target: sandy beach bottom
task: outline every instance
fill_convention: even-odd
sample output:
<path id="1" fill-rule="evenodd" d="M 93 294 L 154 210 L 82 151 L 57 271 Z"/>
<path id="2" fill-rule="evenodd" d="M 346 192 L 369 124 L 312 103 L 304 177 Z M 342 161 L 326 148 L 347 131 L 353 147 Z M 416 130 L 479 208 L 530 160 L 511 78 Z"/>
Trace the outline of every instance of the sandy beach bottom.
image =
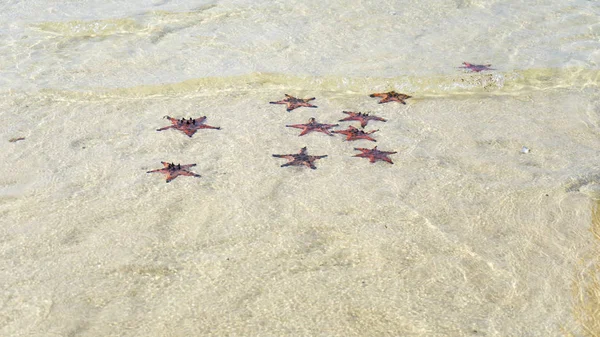
<path id="1" fill-rule="evenodd" d="M 407 105 L 379 104 L 364 91 L 312 88 L 254 83 L 261 90 L 161 89 L 150 92 L 142 88 L 96 93 L 42 91 L 34 94 L 7 93 L 0 102 L 5 117 L 2 138 L 0 185 L 0 275 L 3 300 L 0 307 L 0 334 L 8 336 L 120 336 L 297 335 L 550 336 L 568 333 L 579 335 L 598 326 L 593 300 L 598 293 L 598 229 L 595 202 L 579 190 L 600 181 L 598 142 L 600 102 L 592 90 L 556 88 L 509 93 L 482 91 L 469 94 L 413 94 Z M 368 124 L 378 142 L 344 142 L 342 137 L 314 133 L 298 138 L 299 131 L 284 125 L 307 122 L 311 116 L 324 123 L 336 123 L 344 110 L 370 112 L 389 120 Z M 202 130 L 192 138 L 174 130 L 154 131 L 169 124 L 162 116 L 183 117 L 208 116 L 207 123 L 223 130 Z M 198 164 L 193 168 L 202 178 L 180 177 L 166 185 L 163 176 L 144 173 L 161 166 L 160 161 Z M 296 153 L 304 145 L 312 155 L 329 155 L 316 163 L 317 170 L 295 167 L 279 168 L 285 161 L 270 154 Z M 299 97 L 317 97 L 317 109 L 300 108 L 291 112 L 267 102 L 283 98 L 284 92 Z M 395 165 L 352 157 L 355 147 L 370 147 L 399 152 L 391 157 Z M 26 139 L 10 144 L 7 139 L 22 136 Z M 532 151 L 520 154 L 523 145 Z"/>

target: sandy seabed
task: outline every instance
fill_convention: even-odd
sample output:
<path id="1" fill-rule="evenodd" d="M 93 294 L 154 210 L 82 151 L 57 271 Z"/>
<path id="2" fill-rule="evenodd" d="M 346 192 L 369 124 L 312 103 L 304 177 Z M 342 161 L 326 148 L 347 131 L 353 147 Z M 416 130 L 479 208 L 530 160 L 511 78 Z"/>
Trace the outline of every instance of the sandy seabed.
<path id="1" fill-rule="evenodd" d="M 138 336 L 275 335 L 517 336 L 594 335 L 600 331 L 598 322 L 600 250 L 597 201 L 600 107 L 595 86 L 538 86 L 524 73 L 518 85 L 495 87 L 486 74 L 466 74 L 447 83 L 476 83 L 469 91 L 410 93 L 408 104 L 379 104 L 368 93 L 396 88 L 393 81 L 364 85 L 323 79 L 297 80 L 258 74 L 252 77 L 92 92 L 41 91 L 30 95 L 7 93 L 0 101 L 3 119 L 0 183 L 0 274 L 3 299 L 0 309 L 0 335 L 13 336 Z M 345 142 L 342 137 L 314 133 L 301 137 L 285 124 L 305 123 L 311 116 L 324 123 L 336 123 L 344 110 L 370 112 L 389 120 L 368 124 L 378 142 Z M 192 139 L 174 130 L 154 131 L 169 124 L 162 116 L 183 117 L 208 116 L 207 123 L 223 130 L 200 130 Z M 316 162 L 317 170 L 278 167 L 286 161 L 270 156 L 274 153 L 295 153 L 306 145 L 310 154 L 329 156 Z M 160 161 L 198 164 L 193 168 L 202 178 L 180 177 L 166 185 L 163 176 L 144 173 L 160 166 Z M 286 93 L 299 97 L 317 97 L 317 109 L 301 108 L 288 113 L 283 106 L 267 104 Z M 370 147 L 399 152 L 391 157 L 395 165 L 352 157 L 355 147 Z M 26 137 L 23 141 L 8 143 L 13 137 Z M 520 154 L 523 145 L 532 151 Z"/>

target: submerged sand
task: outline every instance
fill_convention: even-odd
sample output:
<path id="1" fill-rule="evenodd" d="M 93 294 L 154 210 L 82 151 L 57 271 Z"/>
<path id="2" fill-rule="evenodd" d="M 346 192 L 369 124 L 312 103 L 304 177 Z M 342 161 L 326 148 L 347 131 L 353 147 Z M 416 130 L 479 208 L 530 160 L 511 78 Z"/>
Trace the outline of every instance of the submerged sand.
<path id="1" fill-rule="evenodd" d="M 563 72 L 549 69 L 522 73 L 459 73 L 449 77 L 380 79 L 302 78 L 268 74 L 99 91 L 40 91 L 32 94 L 6 93 L 0 101 L 6 126 L 0 134 L 8 151 L 1 151 L 1 275 L 4 301 L 0 310 L 0 334 L 15 336 L 75 335 L 80 336 L 316 335 L 543 336 L 567 334 L 592 336 L 598 332 L 598 255 L 597 206 L 581 189 L 600 180 L 598 161 L 600 110 L 594 71 Z M 389 122 L 368 124 L 378 142 L 343 142 L 343 138 L 314 133 L 298 138 L 298 130 L 283 127 L 313 118 L 328 124 L 344 117 L 343 110 L 370 112 L 385 118 Z M 223 130 L 200 130 L 192 139 L 174 130 L 154 131 L 168 124 L 163 115 L 177 117 L 208 116 L 207 123 Z M 304 146 L 314 155 L 329 155 L 317 162 L 317 169 L 281 168 L 282 160 L 270 157 L 274 153 L 294 153 Z M 144 173 L 160 166 L 160 161 L 195 164 L 201 178 L 179 177 L 167 185 L 162 176 Z M 291 112 L 267 102 L 282 98 L 284 92 L 299 97 L 317 97 L 317 109 L 300 108 Z M 395 165 L 352 157 L 355 147 L 374 147 L 399 152 L 391 157 Z M 407 105 L 378 103 L 368 93 L 401 88 L 412 96 Z M 9 137 L 25 136 L 24 141 L 8 143 Z M 532 150 L 526 154 L 519 153 L 523 145 Z"/>

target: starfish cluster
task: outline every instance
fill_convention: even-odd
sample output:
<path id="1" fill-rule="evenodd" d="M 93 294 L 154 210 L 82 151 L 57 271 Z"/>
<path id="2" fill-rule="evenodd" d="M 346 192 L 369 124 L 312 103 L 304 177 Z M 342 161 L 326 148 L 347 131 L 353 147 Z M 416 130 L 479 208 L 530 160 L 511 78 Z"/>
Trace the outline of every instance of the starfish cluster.
<path id="1" fill-rule="evenodd" d="M 341 134 L 345 136 L 344 141 L 366 140 L 374 142 L 378 141 L 370 136 L 379 130 L 364 131 L 370 121 L 386 122 L 386 119 L 367 113 L 347 111 L 342 111 L 348 116 L 339 120 L 338 122 L 359 122 L 361 129 L 351 125 L 347 129 L 337 130 L 331 130 L 340 124 L 329 124 L 317 122 L 316 118 L 311 117 L 307 123 L 285 125 L 287 127 L 300 129 L 299 137 L 315 131 L 331 136 Z M 171 129 L 179 130 L 191 138 L 199 129 L 211 129 L 220 130 L 221 128 L 205 124 L 207 117 L 177 119 L 169 116 L 165 116 L 172 124 L 156 130 L 160 131 Z M 298 153 L 288 154 L 272 154 L 273 157 L 285 159 L 289 161 L 280 167 L 295 166 L 305 166 L 316 170 L 315 161 L 327 157 L 327 155 L 308 155 L 306 145 Z M 188 164 L 184 165 L 166 162 L 162 162 L 163 168 L 147 171 L 147 173 L 165 173 L 167 183 L 179 176 L 187 176 L 200 177 L 200 175 L 188 170 L 197 164 Z M 352 156 L 369 159 L 370 163 L 381 161 L 393 164 L 389 156 L 398 152 L 379 150 L 376 145 L 374 148 L 353 148 L 361 153 Z M 318 108 L 310 102 L 316 99 L 315 97 L 307 98 L 297 98 L 287 94 L 283 100 L 268 102 L 272 104 L 284 104 L 288 112 L 301 107 Z M 393 91 L 379 93 L 373 93 L 368 96 L 380 98 L 379 104 L 394 102 L 400 103 L 404 105 L 411 96 Z M 462 68 L 474 72 L 479 72 L 493 69 L 490 64 L 479 65 L 463 62 Z"/>
<path id="2" fill-rule="evenodd" d="M 306 124 L 297 124 L 285 125 L 288 127 L 301 129 L 299 136 L 303 136 L 311 132 L 320 132 L 333 137 L 335 133 L 345 135 L 345 141 L 364 140 L 376 142 L 377 140 L 370 136 L 370 135 L 380 130 L 365 131 L 364 129 L 370 121 L 375 121 L 386 122 L 387 120 L 381 117 L 360 112 L 342 111 L 348 116 L 338 121 L 343 122 L 359 121 L 361 129 L 350 125 L 347 129 L 339 130 L 329 130 L 340 125 L 338 124 L 329 124 L 317 122 L 315 118 L 311 117 Z M 306 166 L 312 169 L 316 169 L 314 162 L 318 159 L 327 157 L 327 155 L 311 156 L 307 155 L 307 148 L 303 147 L 298 154 L 273 154 L 273 157 L 286 159 L 289 161 L 280 167 L 293 166 Z M 393 164 L 392 160 L 387 156 L 398 152 L 392 151 L 379 151 L 376 145 L 373 149 L 361 148 L 353 148 L 361 153 L 354 156 L 357 157 L 367 158 L 372 164 L 380 160 Z M 285 99 L 269 103 L 274 104 L 286 104 L 286 109 L 288 112 L 301 107 L 306 107 L 317 108 L 308 102 L 316 99 L 314 97 L 305 99 L 298 98 L 285 94 Z M 411 98 L 411 96 L 392 91 L 384 93 L 374 93 L 369 96 L 382 98 L 379 103 L 398 102 L 406 105 L 405 99 Z"/>
<path id="3" fill-rule="evenodd" d="M 340 125 L 338 124 L 327 124 L 317 122 L 315 118 L 311 117 L 307 123 L 286 125 L 286 127 L 298 128 L 302 130 L 299 136 L 303 136 L 313 131 L 320 132 L 332 136 L 335 134 L 341 134 L 346 136 L 345 141 L 364 140 L 375 142 L 378 141 L 370 135 L 380 130 L 365 131 L 364 128 L 368 125 L 369 121 L 377 121 L 386 122 L 386 119 L 360 112 L 343 111 L 348 117 L 339 120 L 339 122 L 352 121 L 356 121 L 360 122 L 361 129 L 351 126 L 344 130 L 329 130 Z M 299 153 L 282 155 L 278 154 L 273 154 L 274 157 L 287 159 L 288 163 L 281 165 L 282 167 L 291 166 L 305 166 L 315 169 L 314 161 L 328 156 L 327 155 L 315 156 L 311 156 L 307 155 L 307 148 L 303 147 Z M 356 157 L 367 158 L 372 163 L 379 161 L 384 161 L 393 165 L 393 163 L 389 156 L 398 152 L 392 151 L 380 151 L 376 145 L 373 149 L 363 148 L 354 148 L 354 150 L 362 152 L 353 156 Z M 307 98 L 297 98 L 285 93 L 285 98 L 279 101 L 273 101 L 269 104 L 285 104 L 288 112 L 301 107 L 317 108 L 318 107 L 308 102 L 315 100 L 315 97 Z M 368 96 L 380 98 L 379 104 L 392 102 L 396 102 L 406 105 L 406 100 L 412 97 L 411 96 L 393 91 L 371 94 Z M 479 72 L 487 70 L 495 70 L 490 68 L 491 64 L 479 65 L 463 62 L 463 66 L 458 68 L 463 68 L 473 72 Z"/>
<path id="4" fill-rule="evenodd" d="M 207 118 L 206 115 L 198 118 L 190 118 L 186 119 L 184 118 L 178 119 L 168 116 L 163 117 L 167 119 L 173 124 L 171 125 L 157 129 L 157 131 L 161 131 L 173 128 L 182 132 L 191 138 L 199 129 L 213 129 L 220 130 L 220 127 L 216 127 L 204 124 Z M 188 170 L 197 164 L 187 164 L 183 165 L 165 162 L 161 162 L 164 168 L 147 171 L 147 173 L 161 173 L 166 175 L 166 182 L 168 183 L 179 176 L 188 176 L 199 177 L 201 176 Z"/>

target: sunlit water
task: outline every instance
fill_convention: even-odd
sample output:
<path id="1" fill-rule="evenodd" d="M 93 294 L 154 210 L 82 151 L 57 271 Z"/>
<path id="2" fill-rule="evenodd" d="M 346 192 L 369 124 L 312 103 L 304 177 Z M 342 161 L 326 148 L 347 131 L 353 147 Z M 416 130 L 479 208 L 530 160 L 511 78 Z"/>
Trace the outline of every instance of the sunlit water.
<path id="1" fill-rule="evenodd" d="M 600 197 L 600 101 L 598 90 L 600 51 L 599 4 L 593 1 L 429 1 L 53 1 L 10 1 L 0 6 L 0 141 L 0 336 L 188 336 L 211 335 L 434 336 L 600 336 L 600 217 L 597 204 Z M 336 123 L 346 111 L 370 112 L 388 120 L 367 125 L 378 142 L 354 141 L 313 133 L 298 138 L 299 130 L 285 127 L 316 117 L 319 122 Z M 207 123 L 222 130 L 200 130 L 192 139 L 174 130 L 154 131 L 170 124 L 162 116 L 207 117 Z M 162 166 L 159 162 L 198 163 L 193 169 L 201 178 L 179 177 L 167 185 L 162 175 L 144 173 Z M 329 155 L 316 162 L 316 171 L 301 167 L 279 168 L 286 161 L 270 155 L 295 153 L 305 145 L 311 155 Z M 300 97 L 316 97 L 317 109 L 301 108 L 286 113 L 284 106 L 267 104 L 283 98 L 285 93 Z M 390 156 L 395 165 L 352 157 L 356 147 L 373 147 L 398 153 Z M 393 90 L 412 95 L 406 104 L 379 104 L 369 93 Z M 462 62 L 491 63 L 495 70 L 472 74 L 458 68 Z"/>

